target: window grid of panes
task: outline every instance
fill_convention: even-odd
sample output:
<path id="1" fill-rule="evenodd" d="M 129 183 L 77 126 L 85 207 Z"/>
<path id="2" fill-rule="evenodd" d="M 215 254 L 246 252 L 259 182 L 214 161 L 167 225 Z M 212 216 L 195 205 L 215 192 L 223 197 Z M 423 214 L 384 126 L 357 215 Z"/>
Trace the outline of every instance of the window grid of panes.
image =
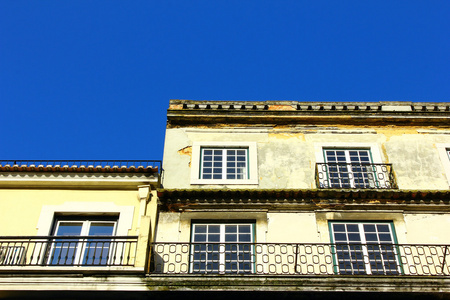
<path id="1" fill-rule="evenodd" d="M 335 257 L 337 264 L 337 270 L 339 274 L 354 275 L 362 274 L 383 275 L 396 275 L 400 274 L 397 251 L 394 245 L 394 235 L 392 229 L 392 224 L 388 223 L 340 223 L 336 222 L 331 224 L 332 236 L 335 246 Z"/>
<path id="2" fill-rule="evenodd" d="M 251 273 L 253 270 L 253 224 L 193 224 L 191 256 L 191 272 L 196 273 Z"/>
<path id="3" fill-rule="evenodd" d="M 200 177 L 202 179 L 211 179 L 218 180 L 222 179 L 233 180 L 237 180 L 248 179 L 248 149 L 244 148 L 227 148 L 223 149 L 217 148 L 202 148 L 201 172 Z"/>
<path id="4" fill-rule="evenodd" d="M 331 163 L 328 167 L 328 179 L 331 187 L 342 188 L 368 188 L 375 187 L 376 183 L 376 174 L 372 164 L 370 150 L 348 149 L 344 149 L 340 150 L 336 149 L 325 149 L 324 151 L 326 163 Z"/>
<path id="5" fill-rule="evenodd" d="M 49 255 L 48 264 L 53 265 L 70 265 L 74 264 L 89 265 L 104 265 L 108 264 L 110 250 L 111 246 L 111 242 L 106 240 L 96 240 L 94 236 L 110 236 L 114 235 L 116 225 L 117 221 L 98 221 L 82 220 L 78 221 L 58 220 L 54 231 L 54 236 L 92 236 L 92 239 L 85 239 L 87 240 L 77 239 L 63 240 L 55 239 L 55 242 L 52 244 Z"/>

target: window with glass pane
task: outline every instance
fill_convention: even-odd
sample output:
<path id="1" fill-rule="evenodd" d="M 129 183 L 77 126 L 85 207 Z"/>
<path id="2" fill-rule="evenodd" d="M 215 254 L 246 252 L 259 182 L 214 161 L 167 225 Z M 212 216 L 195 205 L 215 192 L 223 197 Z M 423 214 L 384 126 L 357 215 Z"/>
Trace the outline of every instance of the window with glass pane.
<path id="1" fill-rule="evenodd" d="M 192 236 L 191 263 L 191 272 L 196 273 L 251 273 L 253 264 L 253 224 L 193 224 Z"/>
<path id="2" fill-rule="evenodd" d="M 376 186 L 376 171 L 373 166 L 371 156 L 370 150 L 348 149 L 324 149 L 325 160 L 328 165 L 328 170 L 327 174 L 330 186 L 337 188 L 371 188 Z"/>
<path id="3" fill-rule="evenodd" d="M 233 149 L 229 148 L 202 148 L 201 153 L 202 153 L 201 170 L 200 179 L 226 179 L 230 180 L 237 179 L 237 180 L 248 179 L 248 162 L 247 164 L 248 149 L 244 148 L 237 148 Z"/>
<path id="4" fill-rule="evenodd" d="M 338 273 L 348 275 L 368 274 L 377 275 L 399 275 L 399 266 L 397 252 L 394 243 L 394 236 L 392 227 L 392 223 L 374 223 L 370 222 L 364 223 L 351 223 L 333 222 L 331 225 L 332 240 L 334 241 L 335 257 Z"/>
<path id="5" fill-rule="evenodd" d="M 83 220 L 57 220 L 55 224 L 54 236 L 67 237 L 72 237 L 61 239 L 56 238 L 52 243 L 49 252 L 48 264 L 53 265 L 90 265 L 92 266 L 107 265 L 110 259 L 111 247 L 111 241 L 108 239 L 95 238 L 95 236 L 114 236 L 117 221 Z M 83 235 L 90 238 L 81 238 Z"/>

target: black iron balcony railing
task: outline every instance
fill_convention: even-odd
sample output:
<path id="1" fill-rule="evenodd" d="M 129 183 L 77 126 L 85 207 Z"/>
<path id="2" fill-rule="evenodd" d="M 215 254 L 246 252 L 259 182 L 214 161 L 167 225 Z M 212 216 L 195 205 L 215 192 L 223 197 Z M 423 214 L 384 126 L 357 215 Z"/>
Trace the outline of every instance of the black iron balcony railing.
<path id="1" fill-rule="evenodd" d="M 316 184 L 318 188 L 342 188 L 349 189 L 353 188 L 360 189 L 395 189 L 397 188 L 391 164 L 339 163 L 316 163 Z"/>
<path id="2" fill-rule="evenodd" d="M 305 244 L 283 243 L 155 243 L 151 245 L 152 254 L 151 274 L 220 274 L 265 275 L 365 275 L 416 276 L 450 276 L 450 245 L 369 244 Z"/>
<path id="3" fill-rule="evenodd" d="M 102 167 L 102 168 L 109 167 L 120 167 L 118 168 L 127 167 L 125 168 L 136 167 L 134 168 L 143 167 L 145 168 L 150 167 L 157 167 L 160 173 L 162 168 L 162 160 L 0 160 L 0 166 L 7 166 L 5 165 L 14 166 L 24 166 L 28 167 L 33 166 L 54 167 L 58 166 L 61 167 L 65 166 L 70 167 L 80 167 L 82 166 L 87 167 L 91 166 L 95 168 Z"/>
<path id="4" fill-rule="evenodd" d="M 0 268 L 6 266 L 114 266 L 134 266 L 136 257 L 137 240 L 137 236 L 35 236 L 25 237 L 0 237 Z"/>

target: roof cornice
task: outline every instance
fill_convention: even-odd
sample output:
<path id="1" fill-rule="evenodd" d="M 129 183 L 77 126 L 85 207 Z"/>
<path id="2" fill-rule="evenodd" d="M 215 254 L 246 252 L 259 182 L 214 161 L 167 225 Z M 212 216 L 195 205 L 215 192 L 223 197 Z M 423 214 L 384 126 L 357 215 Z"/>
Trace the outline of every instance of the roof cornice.
<path id="1" fill-rule="evenodd" d="M 450 127 L 450 102 L 433 103 L 429 102 L 424 103 L 416 102 L 308 102 L 286 101 L 204 101 L 182 100 L 171 100 L 168 112 L 168 118 L 169 126 L 198 126 L 212 124 L 225 124 L 229 125 L 244 124 L 287 124 L 291 125 L 300 124 L 341 124 L 364 125 L 385 125 L 389 124 L 408 125 L 434 125 Z"/>
<path id="2" fill-rule="evenodd" d="M 210 208 L 238 208 L 253 209 L 257 208 L 266 209 L 299 209 L 306 210 L 329 209 L 350 209 L 370 206 L 371 209 L 394 209 L 417 210 L 429 210 L 450 211 L 450 190 L 369 190 L 347 189 L 272 189 L 253 189 L 220 190 L 216 189 L 158 189 L 158 195 L 162 209 L 173 211 L 184 210 L 188 209 L 192 210 Z"/>

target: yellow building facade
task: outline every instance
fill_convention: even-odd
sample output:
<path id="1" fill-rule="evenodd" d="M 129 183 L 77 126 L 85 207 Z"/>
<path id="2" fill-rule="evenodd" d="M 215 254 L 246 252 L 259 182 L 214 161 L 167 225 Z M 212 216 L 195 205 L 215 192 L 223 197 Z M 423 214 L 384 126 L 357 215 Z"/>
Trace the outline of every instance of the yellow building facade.
<path id="1" fill-rule="evenodd" d="M 2 213 L 0 220 L 0 298 L 29 297 L 67 297 L 94 291 L 123 291 L 131 278 L 140 278 L 148 272 L 148 246 L 154 237 L 157 208 L 156 189 L 160 184 L 160 161 L 2 161 L 0 168 L 0 205 Z"/>

